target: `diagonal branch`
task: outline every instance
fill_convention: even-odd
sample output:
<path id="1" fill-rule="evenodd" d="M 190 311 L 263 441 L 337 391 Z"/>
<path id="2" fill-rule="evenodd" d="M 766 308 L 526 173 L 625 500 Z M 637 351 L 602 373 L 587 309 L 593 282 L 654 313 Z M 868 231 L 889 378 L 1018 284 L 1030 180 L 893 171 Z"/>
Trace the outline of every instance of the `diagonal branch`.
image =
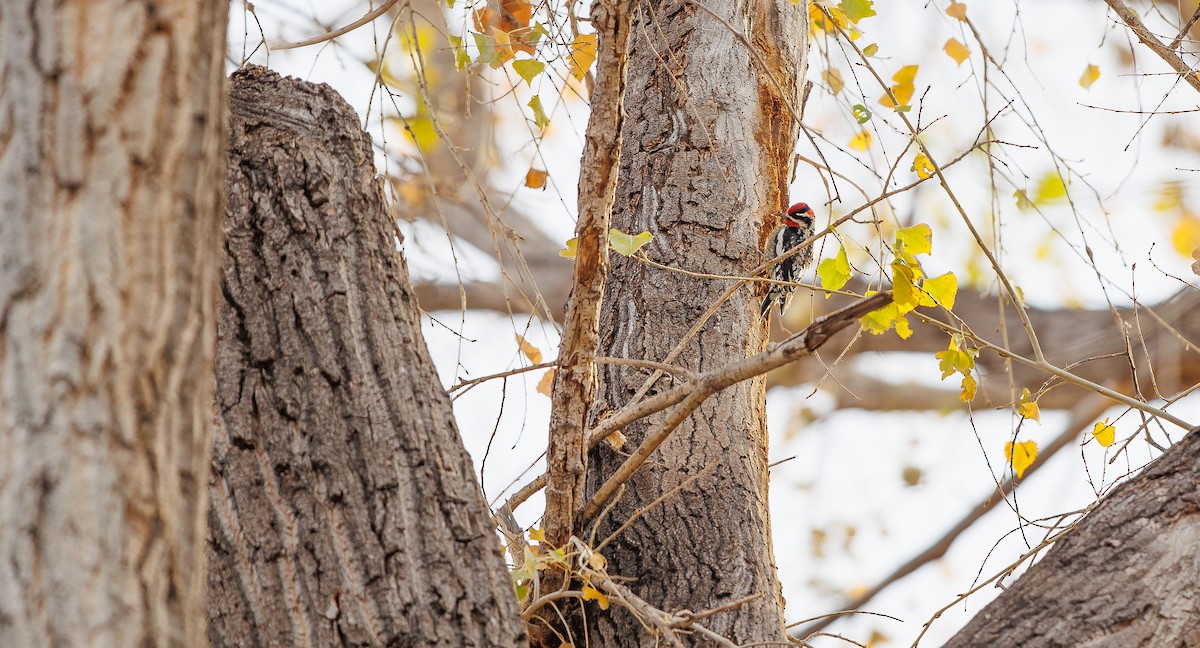
<path id="1" fill-rule="evenodd" d="M 581 520 L 584 525 L 590 522 L 617 490 L 651 455 L 682 422 L 686 419 L 710 396 L 737 383 L 760 375 L 811 354 L 833 335 L 855 322 L 862 316 L 891 302 L 893 293 L 886 291 L 861 300 L 829 315 L 816 320 L 805 329 L 787 340 L 765 351 L 717 370 L 699 375 L 696 379 L 646 401 L 658 401 L 661 396 L 683 397 L 660 425 L 648 434 L 643 442 L 617 470 L 600 487 L 584 509 Z M 598 433 L 606 426 L 597 427 Z"/>
<path id="2" fill-rule="evenodd" d="M 1138 15 L 1121 0 L 1105 0 L 1108 5 L 1126 24 L 1139 40 L 1168 64 L 1190 85 L 1200 93 L 1200 75 L 1190 66 L 1174 51 L 1161 43 L 1146 27 Z"/>

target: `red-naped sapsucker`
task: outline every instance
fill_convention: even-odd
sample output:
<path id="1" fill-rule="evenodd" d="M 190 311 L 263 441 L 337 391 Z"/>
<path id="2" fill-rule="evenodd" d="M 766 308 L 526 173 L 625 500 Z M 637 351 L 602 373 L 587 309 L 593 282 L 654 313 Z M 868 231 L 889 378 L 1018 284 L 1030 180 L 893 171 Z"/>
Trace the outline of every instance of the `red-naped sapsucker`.
<path id="1" fill-rule="evenodd" d="M 807 203 L 799 202 L 789 207 L 787 211 L 779 214 L 783 223 L 773 231 L 768 240 L 764 255 L 769 258 L 775 258 L 796 247 L 814 235 L 814 215 Z M 812 262 L 813 254 L 811 245 L 781 261 L 772 270 L 771 279 L 781 282 L 795 282 L 803 271 Z M 794 286 L 771 283 L 762 305 L 761 314 L 766 318 L 774 302 L 779 305 L 781 315 Z"/>

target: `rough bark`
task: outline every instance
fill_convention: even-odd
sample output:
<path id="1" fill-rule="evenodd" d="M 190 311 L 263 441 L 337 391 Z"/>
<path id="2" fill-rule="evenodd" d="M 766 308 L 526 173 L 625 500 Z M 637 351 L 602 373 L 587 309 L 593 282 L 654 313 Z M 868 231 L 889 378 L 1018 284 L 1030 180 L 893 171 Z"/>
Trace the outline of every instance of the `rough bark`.
<path id="1" fill-rule="evenodd" d="M 688 0 L 637 4 L 626 90 L 626 112 L 613 226 L 628 232 L 650 231 L 655 237 L 647 249 L 652 259 L 695 272 L 741 275 L 762 262 L 761 244 L 771 225 L 763 219 L 786 205 L 791 153 L 798 126 L 790 110 L 798 105 L 804 72 L 807 28 L 805 10 L 784 0 L 703 6 Z M 755 379 L 724 390 L 703 404 L 629 481 L 623 496 L 600 523 L 597 540 L 605 538 L 637 510 L 713 464 L 707 474 L 641 517 L 605 549 L 610 573 L 635 579 L 630 589 L 659 609 L 702 611 L 752 595 L 760 596 L 705 620 L 707 627 L 739 644 L 757 641 L 784 641 L 782 612 L 769 533 L 763 379 Z M 601 355 L 663 360 L 726 288 L 728 283 L 683 276 L 622 257 L 614 257 L 602 317 Z M 743 290 L 732 296 L 674 362 L 696 372 L 725 366 L 764 349 L 768 331 L 757 314 L 762 291 Z M 633 614 L 615 608 L 588 613 L 588 638 L 592 646 L 655 645 Z M 599 369 L 602 407 L 616 410 L 632 398 L 647 377 L 645 371 L 620 365 Z M 588 488 L 593 491 L 625 460 L 621 453 L 602 445 L 590 457 Z M 662 413 L 626 430 L 632 447 L 666 416 Z"/>
<path id="2" fill-rule="evenodd" d="M 1195 549 L 1200 543 L 1200 436 L 1195 430 L 1135 477 L 1117 488 L 1006 591 L 987 606 L 946 644 L 947 648 L 998 645 L 1037 647 L 1200 646 L 1200 602 L 1194 587 L 1200 579 L 1200 556 Z"/>
<path id="3" fill-rule="evenodd" d="M 210 441 L 211 377 L 222 193 L 224 84 L 222 59 L 228 3 L 217 0 L 80 0 L 51 3 L 27 0 L 0 4 L 0 646 L 112 646 L 201 645 L 204 635 L 204 517 Z"/>
<path id="4" fill-rule="evenodd" d="M 516 646 L 525 642 L 513 591 L 470 460 L 457 435 L 448 397 L 439 384 L 423 340 L 406 268 L 395 247 L 397 232 L 374 171 L 370 144 L 352 109 L 328 87 L 282 78 L 259 67 L 235 73 L 231 94 L 233 122 L 228 178 L 229 202 L 216 366 L 219 427 L 215 441 L 211 512 L 209 637 L 213 646 Z"/>

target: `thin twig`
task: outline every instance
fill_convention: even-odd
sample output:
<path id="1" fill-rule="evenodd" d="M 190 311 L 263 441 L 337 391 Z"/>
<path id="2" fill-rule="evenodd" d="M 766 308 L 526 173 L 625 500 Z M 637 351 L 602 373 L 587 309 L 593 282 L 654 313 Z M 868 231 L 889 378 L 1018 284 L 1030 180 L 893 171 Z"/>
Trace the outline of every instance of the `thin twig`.
<path id="1" fill-rule="evenodd" d="M 1146 27 L 1138 15 L 1121 0 L 1105 0 L 1109 6 L 1125 23 L 1141 42 L 1161 58 L 1198 92 L 1200 92 L 1200 75 L 1181 58 L 1174 50 L 1163 45 Z"/>
<path id="2" fill-rule="evenodd" d="M 387 0 L 381 5 L 357 20 L 345 26 L 305 40 L 288 43 L 280 43 L 268 46 L 269 50 L 283 50 L 297 48 L 317 44 L 331 40 L 356 29 L 368 23 L 382 15 L 398 2 L 398 0 Z"/>

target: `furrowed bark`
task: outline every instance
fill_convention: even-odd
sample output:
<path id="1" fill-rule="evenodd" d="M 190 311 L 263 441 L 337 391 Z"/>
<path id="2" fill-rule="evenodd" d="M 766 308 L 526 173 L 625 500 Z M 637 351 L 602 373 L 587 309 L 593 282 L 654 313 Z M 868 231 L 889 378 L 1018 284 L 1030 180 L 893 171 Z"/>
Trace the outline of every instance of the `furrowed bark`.
<path id="1" fill-rule="evenodd" d="M 713 274 L 740 275 L 762 262 L 761 244 L 772 225 L 763 218 L 786 206 L 791 153 L 798 127 L 790 108 L 798 105 L 804 75 L 807 26 L 805 10 L 788 2 L 761 1 L 705 8 L 687 0 L 636 5 L 626 95 L 639 101 L 627 103 L 612 226 L 627 232 L 651 231 L 655 238 L 646 249 L 651 258 L 674 267 Z M 610 574 L 636 578 L 629 586 L 638 596 L 663 610 L 705 610 L 758 594 L 743 604 L 710 617 L 704 625 L 737 644 L 759 641 L 785 641 L 768 521 L 764 381 L 757 378 L 720 391 L 697 408 L 632 477 L 611 511 L 600 519 L 597 539 L 604 539 L 637 510 L 717 461 L 713 471 L 639 518 L 605 549 Z M 666 272 L 624 257 L 614 257 L 601 318 L 601 355 L 662 361 L 729 284 Z M 748 288 L 737 292 L 674 362 L 698 374 L 745 358 L 764 349 L 768 333 L 757 312 L 763 290 Z M 592 646 L 653 645 L 654 640 L 632 614 L 616 608 L 588 613 L 588 637 Z M 600 405 L 609 411 L 623 407 L 647 378 L 645 369 L 606 365 L 600 369 Z M 590 455 L 588 490 L 593 493 L 624 462 L 623 454 L 602 445 Z M 669 410 L 627 427 L 630 450 L 667 419 Z M 666 377 L 652 391 L 670 388 Z"/>
<path id="2" fill-rule="evenodd" d="M 370 142 L 352 109 L 331 90 L 251 67 L 235 74 L 232 90 L 233 120 L 228 180 L 230 197 L 217 355 L 217 404 L 220 421 L 213 461 L 210 561 L 210 643 L 215 646 L 517 646 L 525 643 L 512 586 L 471 463 L 457 435 L 449 400 L 439 383 L 421 335 L 419 318 L 404 262 L 396 250 L 397 232 L 374 171 Z"/>
<path id="3" fill-rule="evenodd" d="M 53 3 L 21 0 L 0 7 L 0 646 L 194 646 L 203 644 L 205 489 L 209 465 L 212 361 L 223 184 L 224 43 L 228 3 L 215 0 L 78 0 Z"/>
<path id="4" fill-rule="evenodd" d="M 1200 578 L 1196 547 L 1200 540 L 1200 496 L 1196 495 L 1200 478 L 1200 434 L 1194 430 L 1130 481 L 1119 486 L 998 598 L 989 604 L 946 644 L 947 648 L 994 645 L 1045 646 L 1190 646 L 1200 644 L 1200 602 L 1195 595 L 1195 584 Z"/>

